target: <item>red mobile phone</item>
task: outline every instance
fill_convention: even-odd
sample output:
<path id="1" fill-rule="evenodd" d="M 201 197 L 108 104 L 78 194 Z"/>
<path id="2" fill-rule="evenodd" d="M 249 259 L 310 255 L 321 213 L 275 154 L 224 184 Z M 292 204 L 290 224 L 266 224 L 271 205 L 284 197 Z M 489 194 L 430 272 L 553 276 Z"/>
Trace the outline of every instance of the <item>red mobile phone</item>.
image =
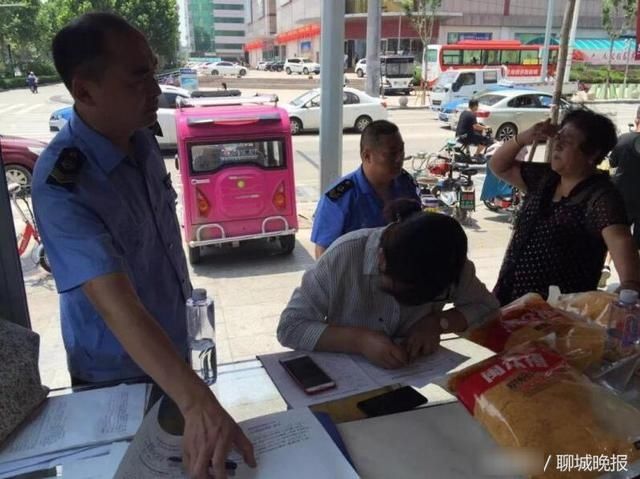
<path id="1" fill-rule="evenodd" d="M 302 388 L 306 394 L 315 394 L 336 387 L 335 382 L 315 363 L 311 357 L 305 355 L 287 359 L 281 359 L 280 362 L 284 368 L 298 384 Z"/>

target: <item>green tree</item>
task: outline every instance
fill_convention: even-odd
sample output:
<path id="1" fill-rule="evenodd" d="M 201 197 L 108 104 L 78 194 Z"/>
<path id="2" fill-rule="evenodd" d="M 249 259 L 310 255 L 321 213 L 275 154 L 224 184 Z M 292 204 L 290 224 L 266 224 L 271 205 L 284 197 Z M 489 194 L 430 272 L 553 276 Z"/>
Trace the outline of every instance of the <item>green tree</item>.
<path id="1" fill-rule="evenodd" d="M 90 11 L 111 11 L 121 15 L 139 29 L 146 35 L 153 50 L 159 55 L 161 66 L 174 63 L 177 57 L 179 42 L 179 21 L 176 0 L 47 0 L 43 5 L 40 16 L 43 31 L 50 41 L 58 30 L 74 18 Z"/>
<path id="2" fill-rule="evenodd" d="M 602 0 L 602 7 L 603 27 L 606 31 L 610 40 L 610 44 L 607 69 L 607 74 L 605 82 L 605 98 L 608 98 L 611 71 L 611 67 L 614 43 L 623 33 L 629 29 L 636 19 L 637 11 L 637 0 Z"/>
<path id="3" fill-rule="evenodd" d="M 421 103 L 425 104 L 426 87 L 426 83 L 428 71 L 428 45 L 431 41 L 436 17 L 436 12 L 442 5 L 442 0 L 403 0 L 402 5 L 404 12 L 411 22 L 414 28 L 420 37 L 423 46 L 422 59 L 422 75 L 423 85 L 421 99 Z"/>
<path id="4" fill-rule="evenodd" d="M 38 12 L 40 8 L 40 0 L 27 0 L 19 4 L 15 1 L 4 0 L 0 2 L 0 58 L 2 58 L 5 71 L 12 71 L 14 66 L 18 66 L 33 55 L 37 54 L 38 50 L 41 45 L 41 38 L 38 34 L 37 21 Z"/>

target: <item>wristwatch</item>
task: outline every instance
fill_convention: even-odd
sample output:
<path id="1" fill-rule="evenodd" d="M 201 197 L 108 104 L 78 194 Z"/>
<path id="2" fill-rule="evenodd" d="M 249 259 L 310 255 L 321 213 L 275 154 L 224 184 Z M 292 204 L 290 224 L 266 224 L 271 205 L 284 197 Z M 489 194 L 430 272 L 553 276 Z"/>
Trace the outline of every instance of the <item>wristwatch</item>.
<path id="1" fill-rule="evenodd" d="M 441 317 L 439 320 L 439 324 L 441 331 L 441 333 L 448 331 L 449 327 L 449 320 L 445 317 Z"/>

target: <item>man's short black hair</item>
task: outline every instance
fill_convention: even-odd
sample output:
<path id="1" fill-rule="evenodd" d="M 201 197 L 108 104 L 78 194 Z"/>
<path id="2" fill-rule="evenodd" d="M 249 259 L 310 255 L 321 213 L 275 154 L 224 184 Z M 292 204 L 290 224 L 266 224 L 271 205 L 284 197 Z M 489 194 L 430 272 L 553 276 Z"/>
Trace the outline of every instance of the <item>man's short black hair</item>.
<path id="1" fill-rule="evenodd" d="M 420 212 L 412 214 L 396 223 L 390 225 L 383 233 L 380 244 L 386 263 L 385 274 L 394 280 L 411 285 L 413 290 L 419 293 L 424 303 L 433 300 L 459 282 L 467 257 L 468 244 L 466 235 L 458 221 L 448 216 L 438 213 L 428 213 Z"/>
<path id="2" fill-rule="evenodd" d="M 470 99 L 468 103 L 468 108 L 470 109 L 478 106 L 479 104 L 478 100 L 476 99 Z"/>
<path id="3" fill-rule="evenodd" d="M 397 125 L 386 120 L 376 120 L 366 126 L 361 135 L 360 142 L 360 152 L 362 153 L 366 147 L 376 148 L 379 144 L 380 137 L 383 135 L 391 135 L 399 132 Z"/>
<path id="4" fill-rule="evenodd" d="M 617 136 L 616 127 L 610 119 L 589 109 L 580 108 L 568 112 L 564 117 L 561 123 L 561 127 L 569 123 L 581 131 L 585 137 L 585 141 L 580 145 L 580 149 L 586 154 L 591 154 L 595 153 L 599 156 L 595 164 L 599 164 L 617 143 Z"/>
<path id="5" fill-rule="evenodd" d="M 92 12 L 80 16 L 61 29 L 55 36 L 52 42 L 52 51 L 55 67 L 62 79 L 67 89 L 71 90 L 73 77 L 78 73 L 85 75 L 89 78 L 99 80 L 103 74 L 108 64 L 107 37 L 109 33 L 122 33 L 137 32 L 138 30 L 117 14 L 106 12 Z"/>

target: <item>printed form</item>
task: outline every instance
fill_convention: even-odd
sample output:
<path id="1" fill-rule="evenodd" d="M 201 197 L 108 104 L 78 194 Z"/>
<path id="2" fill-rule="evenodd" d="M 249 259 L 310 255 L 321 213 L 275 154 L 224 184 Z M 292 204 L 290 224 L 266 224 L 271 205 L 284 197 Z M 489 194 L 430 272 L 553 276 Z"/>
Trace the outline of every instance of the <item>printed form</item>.
<path id="1" fill-rule="evenodd" d="M 334 400 L 393 384 L 400 383 L 417 387 L 421 387 L 444 375 L 469 358 L 441 346 L 434 354 L 421 358 L 404 368 L 389 370 L 375 366 L 362 356 L 337 353 L 310 352 L 296 351 L 257 356 L 286 402 L 293 408 L 303 407 Z M 280 360 L 292 358 L 306 355 L 310 356 L 318 366 L 326 372 L 336 384 L 336 388 L 312 395 L 307 395 L 280 364 Z"/>
<path id="2" fill-rule="evenodd" d="M 302 470 L 306 479 L 324 478 L 347 479 L 358 478 L 357 474 L 320 423 L 308 409 L 304 408 L 251 419 L 239 424 L 253 445 L 258 468 L 253 469 L 246 465 L 236 452 L 228 458 L 238 465 L 232 476 L 237 479 L 299 478 Z M 154 479 L 158 478 L 179 479 L 187 478 L 180 461 L 182 454 L 182 437 L 169 434 L 159 424 L 158 417 L 161 401 L 158 401 L 149 412 L 129 448 L 116 474 L 115 479 Z"/>

